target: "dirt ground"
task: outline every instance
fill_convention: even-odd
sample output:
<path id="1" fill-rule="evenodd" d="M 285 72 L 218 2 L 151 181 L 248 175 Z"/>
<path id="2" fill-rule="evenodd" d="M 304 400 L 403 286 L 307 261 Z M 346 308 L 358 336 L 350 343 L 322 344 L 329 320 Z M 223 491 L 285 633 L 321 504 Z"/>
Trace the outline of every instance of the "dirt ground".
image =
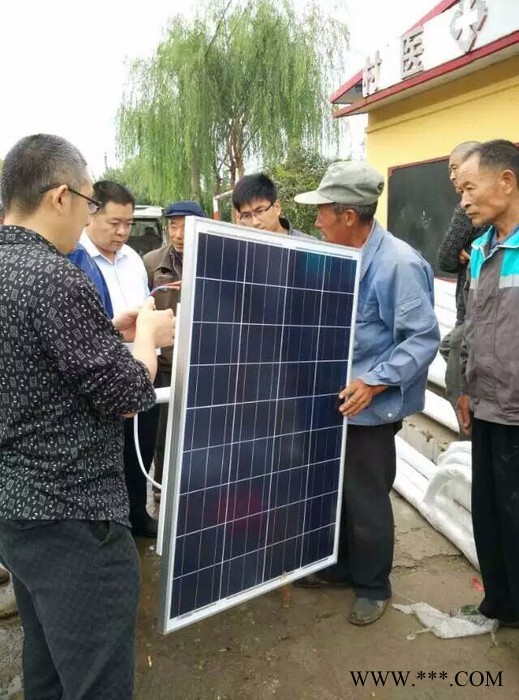
<path id="1" fill-rule="evenodd" d="M 354 627 L 346 621 L 353 593 L 342 589 L 310 591 L 292 587 L 290 608 L 278 590 L 164 637 L 156 631 L 158 600 L 159 561 L 149 541 L 139 541 L 143 583 L 137 641 L 136 700 L 266 700 L 272 698 L 291 700 L 407 699 L 412 700 L 511 698 L 519 696 L 519 630 L 499 629 L 494 643 L 489 635 L 453 640 L 441 640 L 429 633 L 415 634 L 422 627 L 417 620 L 390 607 L 381 620 L 365 628 Z M 444 610 L 479 600 L 480 592 L 471 584 L 477 573 L 448 541 L 432 529 L 407 503 L 394 496 L 397 542 L 393 583 L 393 604 L 423 601 Z M 22 699 L 20 672 L 21 635 L 18 618 L 0 621 L 0 698 Z"/>

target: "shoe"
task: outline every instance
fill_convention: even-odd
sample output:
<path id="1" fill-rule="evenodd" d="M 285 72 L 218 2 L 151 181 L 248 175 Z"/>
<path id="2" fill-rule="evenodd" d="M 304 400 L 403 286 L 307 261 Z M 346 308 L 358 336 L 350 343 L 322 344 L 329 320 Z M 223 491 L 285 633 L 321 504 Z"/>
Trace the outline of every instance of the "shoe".
<path id="1" fill-rule="evenodd" d="M 0 568 L 0 586 L 6 585 L 9 581 L 10 580 L 10 576 L 9 572 L 5 569 L 1 567 Z"/>
<path id="2" fill-rule="evenodd" d="M 317 574 L 311 574 L 295 581 L 293 586 L 310 589 L 317 589 L 325 587 L 340 587 L 347 588 L 351 585 L 349 581 L 345 579 L 341 579 L 333 580 L 322 577 Z"/>
<path id="3" fill-rule="evenodd" d="M 157 538 L 158 532 L 158 521 L 148 515 L 145 520 L 136 524 L 132 524 L 132 535 L 135 537 L 140 537 L 152 539 Z"/>
<path id="4" fill-rule="evenodd" d="M 360 626 L 371 624 L 380 618 L 386 610 L 388 604 L 388 600 L 377 600 L 360 597 L 356 598 L 349 616 L 349 623 Z"/>
<path id="5" fill-rule="evenodd" d="M 515 621 L 503 622 L 505 621 L 498 620 L 499 625 L 500 627 L 511 628 L 519 628 L 519 621 Z"/>
<path id="6" fill-rule="evenodd" d="M 481 616 L 482 614 L 479 609 L 478 605 L 474 604 L 465 604 L 456 609 L 449 614 L 453 616 L 469 617 L 477 615 Z"/>
<path id="7" fill-rule="evenodd" d="M 452 616 L 471 617 L 479 617 L 485 619 L 492 619 L 482 613 L 479 609 L 479 605 L 469 604 L 465 604 L 455 610 L 451 614 Z M 519 620 L 511 621 L 503 621 L 498 618 L 495 618 L 499 624 L 500 627 L 511 628 L 519 628 Z"/>

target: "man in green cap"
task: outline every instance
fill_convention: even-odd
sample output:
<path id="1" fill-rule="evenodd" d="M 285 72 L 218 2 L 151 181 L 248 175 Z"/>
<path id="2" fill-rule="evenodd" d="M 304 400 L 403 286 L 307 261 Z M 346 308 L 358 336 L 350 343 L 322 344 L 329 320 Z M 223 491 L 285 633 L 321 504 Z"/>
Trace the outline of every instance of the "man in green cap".
<path id="1" fill-rule="evenodd" d="M 438 350 L 439 332 L 434 310 L 432 269 L 413 248 L 384 229 L 374 218 L 378 200 L 384 185 L 383 176 L 364 162 L 334 162 L 328 169 L 317 190 L 299 195 L 295 198 L 298 203 L 316 205 L 318 209 L 316 225 L 327 242 L 362 249 L 360 277 L 351 381 L 345 388 L 337 387 L 341 402 L 339 410 L 348 420 L 343 498 L 338 563 L 315 576 L 300 580 L 300 585 L 319 587 L 325 585 L 351 585 L 356 593 L 349 619 L 352 624 L 365 625 L 380 619 L 391 596 L 390 574 L 393 560 L 394 538 L 393 514 L 389 495 L 396 473 L 395 437 L 405 417 L 423 409 L 428 369 Z"/>

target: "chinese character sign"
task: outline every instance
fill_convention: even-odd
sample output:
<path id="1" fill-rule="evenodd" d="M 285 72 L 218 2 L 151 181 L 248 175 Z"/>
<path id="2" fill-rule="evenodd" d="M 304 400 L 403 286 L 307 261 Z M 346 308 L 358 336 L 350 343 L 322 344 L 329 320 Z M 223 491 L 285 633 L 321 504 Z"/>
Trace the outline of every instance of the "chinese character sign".
<path id="1" fill-rule="evenodd" d="M 381 60 L 379 51 L 377 51 L 374 60 L 368 58 L 363 73 L 363 96 L 369 96 L 378 90 L 380 85 L 380 67 L 382 62 Z"/>
<path id="2" fill-rule="evenodd" d="M 423 35 L 423 25 L 412 30 L 402 37 L 401 42 L 401 75 L 402 79 L 410 77 L 423 71 L 424 67 L 421 58 L 424 52 Z"/>

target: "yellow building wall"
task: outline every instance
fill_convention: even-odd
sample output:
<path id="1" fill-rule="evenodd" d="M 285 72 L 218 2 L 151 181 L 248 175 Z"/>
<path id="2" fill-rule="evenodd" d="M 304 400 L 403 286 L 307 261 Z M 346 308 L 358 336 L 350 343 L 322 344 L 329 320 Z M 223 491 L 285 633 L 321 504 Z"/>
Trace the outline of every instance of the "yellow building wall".
<path id="1" fill-rule="evenodd" d="M 367 161 L 385 175 L 386 187 L 377 211 L 377 217 L 383 224 L 387 224 L 387 184 L 388 172 L 391 167 L 448 156 L 450 152 L 458 143 L 469 140 L 509 139 L 515 142 L 519 141 L 519 54 L 447 84 L 429 90 L 423 93 L 376 109 L 369 114 L 367 132 Z"/>

